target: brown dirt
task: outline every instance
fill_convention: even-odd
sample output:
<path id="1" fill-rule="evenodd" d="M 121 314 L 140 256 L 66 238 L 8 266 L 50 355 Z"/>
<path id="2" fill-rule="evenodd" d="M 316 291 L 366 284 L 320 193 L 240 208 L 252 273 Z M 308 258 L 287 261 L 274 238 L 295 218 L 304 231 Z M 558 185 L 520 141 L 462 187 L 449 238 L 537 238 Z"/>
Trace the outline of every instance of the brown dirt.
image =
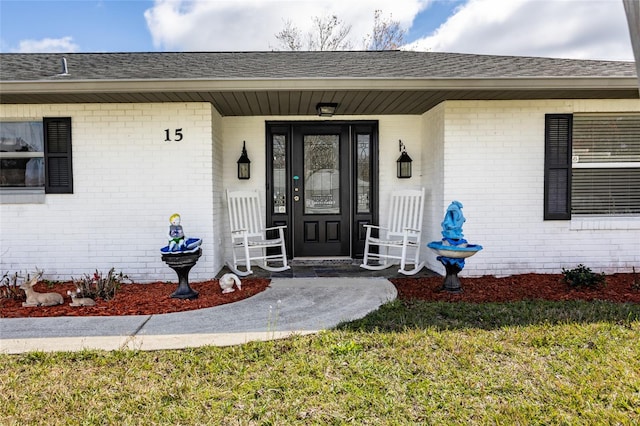
<path id="1" fill-rule="evenodd" d="M 477 278 L 461 278 L 462 293 L 456 294 L 440 291 L 444 278 L 436 277 L 413 279 L 400 278 L 390 280 L 395 284 L 401 299 L 417 299 L 430 301 L 493 302 L 502 302 L 539 299 L 559 301 L 572 300 L 606 300 L 616 302 L 625 302 L 640 303 L 640 274 L 619 274 L 607 275 L 605 285 L 595 289 L 589 288 L 572 288 L 563 281 L 563 276 L 559 274 L 524 274 L 500 278 L 485 276 Z"/>
<path id="2" fill-rule="evenodd" d="M 114 298 L 108 301 L 98 299 L 96 305 L 92 307 L 69 307 L 70 299 L 67 295 L 67 290 L 74 290 L 75 286 L 71 282 L 63 283 L 55 283 L 52 287 L 42 282 L 35 285 L 34 289 L 39 292 L 57 292 L 63 295 L 66 302 L 62 305 L 47 307 L 22 307 L 22 301 L 4 299 L 0 301 L 0 317 L 7 318 L 31 317 L 73 316 L 149 315 L 153 314 L 177 312 L 205 308 L 235 302 L 254 295 L 263 291 L 268 287 L 270 280 L 261 278 L 243 278 L 242 283 L 242 290 L 236 290 L 231 293 L 222 294 L 217 280 L 194 283 L 190 283 L 190 287 L 199 293 L 198 298 L 193 300 L 184 300 L 169 297 L 177 288 L 177 283 L 123 284 L 116 294 Z"/>
<path id="3" fill-rule="evenodd" d="M 399 298 L 404 300 L 417 299 L 430 301 L 467 302 L 506 302 L 510 301 L 540 299 L 561 301 L 566 300 L 606 300 L 616 302 L 640 303 L 640 274 L 616 274 L 606 276 L 606 286 L 595 289 L 577 289 L 569 287 L 562 279 L 562 275 L 524 274 L 501 278 L 486 276 L 478 278 L 461 278 L 463 292 L 458 295 L 440 291 L 443 279 L 439 277 L 421 278 L 396 278 L 391 280 L 398 290 Z M 217 280 L 189 284 L 193 289 L 199 292 L 199 297 L 194 300 L 171 299 L 170 294 L 178 288 L 176 283 L 124 284 L 111 301 L 97 300 L 97 305 L 93 307 L 70 307 L 66 291 L 75 289 L 72 283 L 57 283 L 51 287 L 44 283 L 38 283 L 34 288 L 40 292 L 56 292 L 65 295 L 65 304 L 51 307 L 22 307 L 22 301 L 4 299 L 0 300 L 0 318 L 71 316 L 149 315 L 199 309 L 238 301 L 263 291 L 269 286 L 269 280 L 262 278 L 244 278 L 242 282 L 242 290 L 226 294 L 222 294 Z"/>

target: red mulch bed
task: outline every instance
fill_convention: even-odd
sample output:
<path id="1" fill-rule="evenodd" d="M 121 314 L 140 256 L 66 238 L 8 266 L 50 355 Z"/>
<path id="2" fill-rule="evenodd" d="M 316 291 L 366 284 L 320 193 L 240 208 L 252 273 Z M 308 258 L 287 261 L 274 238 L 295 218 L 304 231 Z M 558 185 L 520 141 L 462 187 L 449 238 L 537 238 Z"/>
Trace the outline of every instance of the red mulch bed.
<path id="1" fill-rule="evenodd" d="M 563 281 L 563 275 L 557 274 L 524 274 L 498 278 L 491 276 L 472 278 L 460 277 L 463 293 L 456 294 L 440 291 L 444 278 L 438 277 L 411 279 L 407 278 L 391 279 L 398 290 L 399 298 L 404 300 L 415 299 L 430 301 L 465 302 L 503 302 L 540 299 L 557 301 L 578 300 L 590 301 L 595 300 L 605 300 L 615 302 L 625 302 L 640 303 L 640 274 L 615 274 L 606 276 L 606 285 L 597 289 L 587 288 L 572 288 Z"/>
<path id="2" fill-rule="evenodd" d="M 403 300 L 416 299 L 430 301 L 465 302 L 502 302 L 539 299 L 560 301 L 569 300 L 606 300 L 616 302 L 640 303 L 640 274 L 615 274 L 606 276 L 606 286 L 596 289 L 580 289 L 572 288 L 562 281 L 563 275 L 531 274 L 524 274 L 500 278 L 485 276 L 478 278 L 461 278 L 463 292 L 458 295 L 440 291 L 443 277 L 417 278 L 401 278 L 391 279 L 398 290 L 399 298 Z M 70 307 L 66 291 L 75 289 L 72 283 L 57 283 L 52 288 L 43 283 L 35 285 L 36 291 L 43 292 L 55 291 L 65 295 L 65 304 L 51 307 L 21 307 L 21 301 L 4 299 L 0 301 L 0 317 L 6 318 L 27 317 L 74 316 L 146 315 L 175 312 L 205 308 L 238 301 L 256 294 L 266 289 L 271 281 L 261 278 L 244 278 L 242 282 L 242 290 L 226 294 L 222 294 L 217 280 L 189 284 L 193 289 L 199 292 L 199 297 L 194 300 L 173 299 L 169 295 L 178 288 L 176 283 L 124 284 L 111 301 L 98 300 L 95 307 Z"/>
<path id="3" fill-rule="evenodd" d="M 194 283 L 190 283 L 190 287 L 199 293 L 198 298 L 193 300 L 184 300 L 169 297 L 178 287 L 177 283 L 123 284 L 116 294 L 114 298 L 108 301 L 98 299 L 94 307 L 69 307 L 70 299 L 67 295 L 67 290 L 75 290 L 75 286 L 71 282 L 65 283 L 57 283 L 50 287 L 43 283 L 35 284 L 34 289 L 39 292 L 57 292 L 63 295 L 65 299 L 65 304 L 48 307 L 22 307 L 22 301 L 4 299 L 0 300 L 0 317 L 7 318 L 70 316 L 105 316 L 128 315 L 146 315 L 184 311 L 205 308 L 235 302 L 254 295 L 263 291 L 268 287 L 270 280 L 261 278 L 244 278 L 242 282 L 242 290 L 236 290 L 231 293 L 222 294 L 217 280 Z"/>

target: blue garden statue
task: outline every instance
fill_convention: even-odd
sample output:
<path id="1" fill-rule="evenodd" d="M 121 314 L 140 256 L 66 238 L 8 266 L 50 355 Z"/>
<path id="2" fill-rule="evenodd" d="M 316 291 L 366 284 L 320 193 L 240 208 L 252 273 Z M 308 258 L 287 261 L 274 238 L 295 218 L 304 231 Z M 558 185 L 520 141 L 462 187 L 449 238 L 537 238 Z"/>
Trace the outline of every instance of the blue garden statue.
<path id="1" fill-rule="evenodd" d="M 463 206 L 459 201 L 453 201 L 447 209 L 443 222 L 441 223 L 442 229 L 442 235 L 446 240 L 451 240 L 452 245 L 459 245 L 452 242 L 461 240 L 463 236 L 462 229 L 462 225 L 466 220 L 463 215 L 461 210 Z"/>
<path id="2" fill-rule="evenodd" d="M 437 260 L 441 262 L 445 268 L 447 274 L 444 280 L 442 289 L 449 292 L 458 293 L 462 291 L 459 279 L 457 275 L 465 266 L 465 258 L 469 257 L 482 250 L 482 246 L 474 244 L 469 244 L 463 237 L 462 226 L 466 220 L 461 210 L 464 206 L 458 201 L 453 201 L 448 207 L 442 224 L 442 241 L 434 241 L 427 244 L 428 247 L 438 254 Z"/>

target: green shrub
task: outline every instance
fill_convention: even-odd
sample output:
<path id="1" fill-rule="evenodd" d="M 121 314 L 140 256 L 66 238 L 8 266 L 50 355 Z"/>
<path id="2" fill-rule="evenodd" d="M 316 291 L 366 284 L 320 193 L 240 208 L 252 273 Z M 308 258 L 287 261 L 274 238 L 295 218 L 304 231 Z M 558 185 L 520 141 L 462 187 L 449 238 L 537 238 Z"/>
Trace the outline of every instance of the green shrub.
<path id="1" fill-rule="evenodd" d="M 93 276 L 86 274 L 79 279 L 72 279 L 78 291 L 78 297 L 85 297 L 94 299 L 99 298 L 106 300 L 112 299 L 124 280 L 128 280 L 128 277 L 121 272 L 119 273 L 115 273 L 115 269 L 111 268 L 106 277 L 103 277 L 101 271 L 100 273 L 97 269 Z"/>
<path id="2" fill-rule="evenodd" d="M 581 287 L 596 288 L 602 285 L 606 285 L 604 272 L 599 274 L 595 273 L 589 268 L 581 264 L 579 264 L 576 268 L 568 270 L 563 268 L 564 281 L 572 287 Z"/>

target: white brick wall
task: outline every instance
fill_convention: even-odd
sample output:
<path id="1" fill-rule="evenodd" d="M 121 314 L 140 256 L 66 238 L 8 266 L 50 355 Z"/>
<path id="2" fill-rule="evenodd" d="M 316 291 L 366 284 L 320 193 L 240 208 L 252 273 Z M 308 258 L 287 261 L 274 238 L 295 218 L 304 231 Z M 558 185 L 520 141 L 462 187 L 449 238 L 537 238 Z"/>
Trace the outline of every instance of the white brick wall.
<path id="1" fill-rule="evenodd" d="M 219 265 L 216 257 L 212 219 L 212 109 L 209 103 L 175 103 L 168 104 L 0 105 L 0 117 L 40 119 L 45 116 L 68 116 L 72 118 L 72 136 L 74 194 L 48 195 L 44 204 L 0 204 L 1 250 L 0 271 L 10 271 L 44 269 L 47 279 L 67 279 L 98 270 L 105 272 L 113 266 L 137 281 L 176 280 L 175 273 L 161 261 L 159 249 L 166 244 L 169 215 L 180 212 L 186 235 L 203 238 L 203 256 L 190 274 L 190 279 L 209 279 L 216 273 Z M 185 139 L 179 142 L 164 142 L 167 127 L 172 132 L 181 127 Z"/>
<path id="2" fill-rule="evenodd" d="M 543 221 L 544 157 L 544 114 L 557 113 L 612 111 L 640 111 L 640 101 L 559 100 L 555 101 L 458 101 L 445 103 L 444 202 L 439 206 L 441 219 L 448 204 L 453 200 L 460 200 L 464 205 L 463 213 L 467 219 L 464 228 L 465 237 L 469 242 L 484 245 L 484 250 L 468 260 L 462 274 L 473 275 L 493 274 L 502 275 L 531 272 L 559 273 L 563 267 L 570 268 L 582 263 L 598 271 L 613 272 L 628 272 L 633 266 L 640 267 L 640 218 L 589 220 Z"/>
<path id="3" fill-rule="evenodd" d="M 187 235 L 203 238 L 203 256 L 189 276 L 193 281 L 212 278 L 230 255 L 228 245 L 228 223 L 224 191 L 228 188 L 256 189 L 265 196 L 265 120 L 314 120 L 318 117 L 222 117 L 207 103 L 155 104 L 0 105 L 0 118 L 30 118 L 39 120 L 44 116 L 68 116 L 72 118 L 74 194 L 48 195 L 44 204 L 0 204 L 0 271 L 45 269 L 47 279 L 65 279 L 114 267 L 137 281 L 176 280 L 175 274 L 160 259 L 159 248 L 165 245 L 169 215 L 179 211 Z M 627 271 L 640 266 L 640 218 L 615 219 L 607 218 L 543 221 L 544 113 L 640 111 L 640 101 L 558 100 L 554 101 L 459 101 L 442 103 L 421 116 L 340 116 L 333 120 L 379 120 L 379 136 L 381 223 L 387 221 L 385 202 L 392 191 L 400 187 L 426 187 L 426 198 L 423 243 L 440 239 L 440 225 L 445 209 L 453 199 L 464 203 L 465 236 L 470 242 L 483 245 L 484 250 L 468 260 L 462 275 L 502 275 L 530 272 L 557 272 L 580 263 L 605 272 Z M 413 160 L 413 178 L 404 181 L 396 178 L 399 138 Z M 241 181 L 236 178 L 236 163 L 245 140 L 251 162 L 251 180 Z M 423 246 L 422 257 L 434 271 L 444 271 L 432 252 Z M 164 130 L 181 128 L 185 138 L 180 142 L 165 142 Z"/>
<path id="4" fill-rule="evenodd" d="M 422 240 L 424 249 L 421 253 L 421 258 L 427 261 L 426 267 L 440 273 L 444 274 L 444 267 L 439 263 L 431 250 L 425 247 L 428 242 L 441 239 L 441 224 L 443 212 L 442 207 L 445 203 L 443 199 L 444 183 L 444 171 L 443 167 L 445 126 L 445 109 L 444 104 L 440 104 L 423 115 L 422 126 L 423 138 L 422 155 L 422 184 L 426 189 Z"/>
<path id="5" fill-rule="evenodd" d="M 218 112 L 213 108 L 211 108 L 212 124 L 213 129 L 212 160 L 212 182 L 213 190 L 211 202 L 212 202 L 212 215 L 210 218 L 213 228 L 214 237 L 212 243 L 214 248 L 211 267 L 216 273 L 224 266 L 224 246 L 226 231 L 222 218 L 226 216 L 226 209 L 223 203 L 224 193 L 224 169 L 223 146 L 223 131 L 222 118 Z"/>

